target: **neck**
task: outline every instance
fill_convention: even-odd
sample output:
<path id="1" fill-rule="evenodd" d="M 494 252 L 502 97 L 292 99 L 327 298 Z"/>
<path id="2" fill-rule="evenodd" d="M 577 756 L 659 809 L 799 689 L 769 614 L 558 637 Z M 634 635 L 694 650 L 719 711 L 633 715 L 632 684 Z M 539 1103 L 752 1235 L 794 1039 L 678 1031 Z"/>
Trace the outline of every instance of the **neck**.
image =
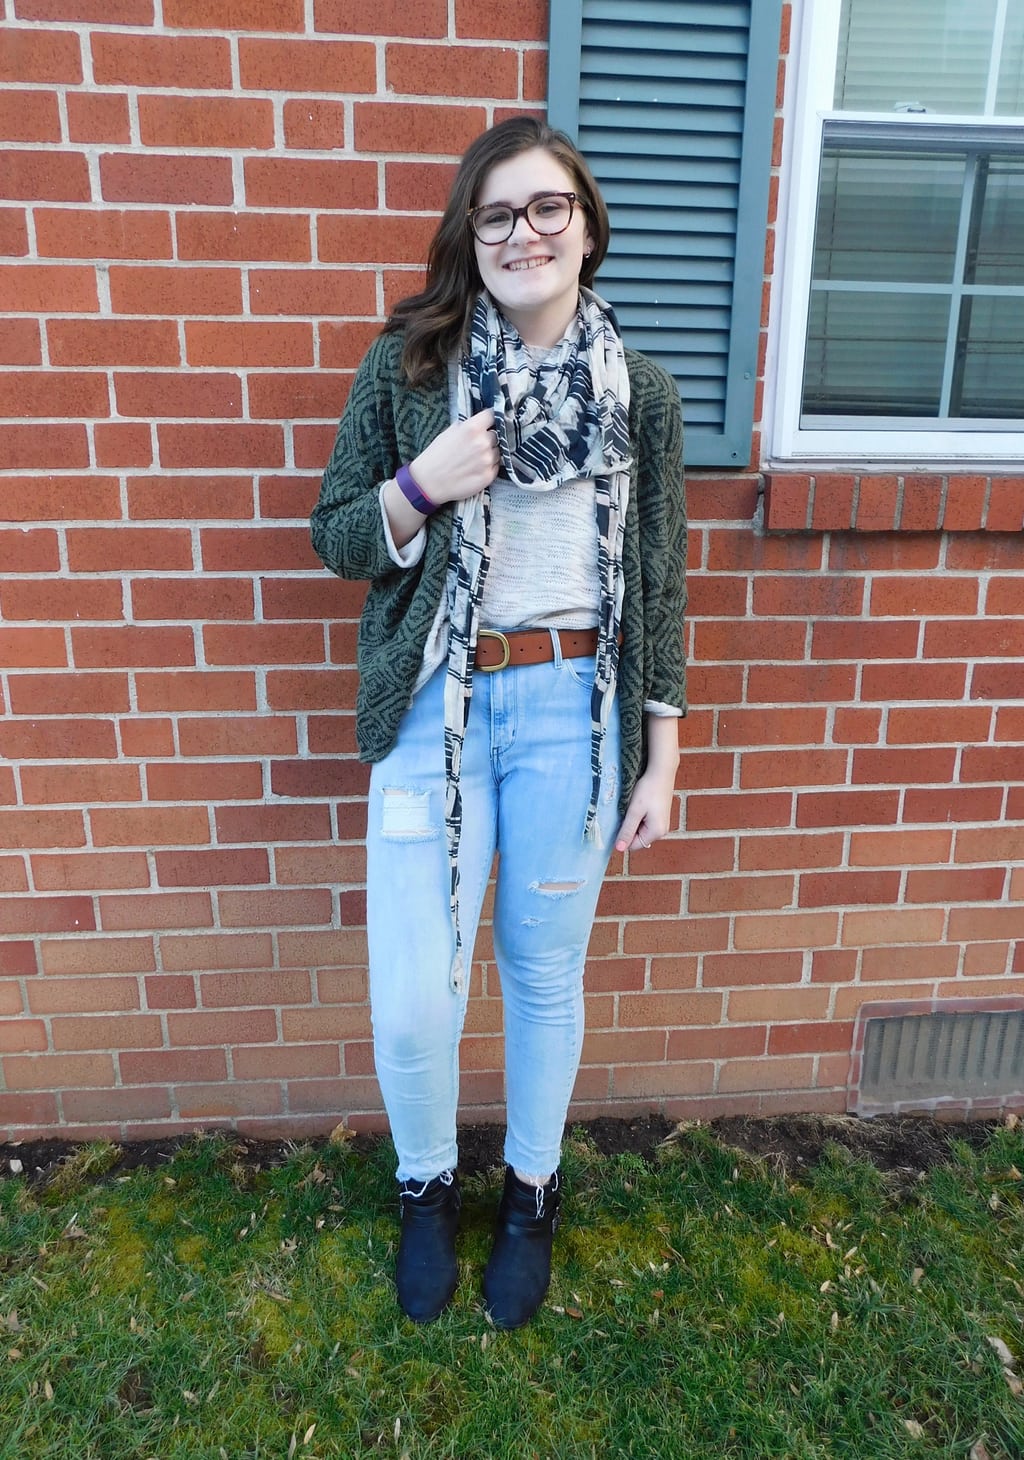
<path id="1" fill-rule="evenodd" d="M 550 349 L 559 343 L 577 312 L 578 302 L 574 301 L 571 310 L 559 309 L 555 312 L 540 313 L 500 310 L 518 333 L 523 344 L 535 348 Z"/>

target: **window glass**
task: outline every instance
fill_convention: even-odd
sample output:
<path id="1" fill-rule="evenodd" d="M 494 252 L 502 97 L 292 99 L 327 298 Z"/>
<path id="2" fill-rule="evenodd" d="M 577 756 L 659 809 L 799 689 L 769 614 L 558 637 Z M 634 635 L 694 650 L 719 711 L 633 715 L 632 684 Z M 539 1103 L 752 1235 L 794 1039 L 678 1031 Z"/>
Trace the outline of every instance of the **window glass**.
<path id="1" fill-rule="evenodd" d="M 805 361 L 803 410 L 805 415 L 898 416 L 934 416 L 940 406 L 948 324 L 948 299 L 940 295 L 817 290 L 812 294 Z"/>
<path id="2" fill-rule="evenodd" d="M 973 283 L 1024 286 L 1024 162 L 1000 159 L 992 161 L 987 170 L 976 243 L 968 259 L 968 281 Z M 1024 347 L 1024 333 L 1019 337 Z"/>
<path id="3" fill-rule="evenodd" d="M 1019 0 L 1011 0 L 1007 14 L 999 76 L 996 110 L 1001 115 L 1024 115 L 1024 4 Z"/>
<path id="4" fill-rule="evenodd" d="M 985 111 L 998 0 L 843 0 L 834 106 L 842 110 L 941 112 L 955 114 L 978 114 Z"/>
<path id="5" fill-rule="evenodd" d="M 967 417 L 1024 418 L 1024 297 L 975 297 L 964 302 L 967 337 L 963 355 L 962 380 L 959 387 L 962 398 L 961 414 Z"/>

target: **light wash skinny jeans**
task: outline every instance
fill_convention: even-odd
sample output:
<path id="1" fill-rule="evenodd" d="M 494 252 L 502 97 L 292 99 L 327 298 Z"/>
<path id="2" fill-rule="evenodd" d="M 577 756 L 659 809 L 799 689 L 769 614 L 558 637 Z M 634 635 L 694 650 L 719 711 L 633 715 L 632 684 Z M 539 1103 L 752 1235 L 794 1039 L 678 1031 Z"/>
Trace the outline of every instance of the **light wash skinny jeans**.
<path id="1" fill-rule="evenodd" d="M 599 818 L 604 847 L 583 841 L 582 832 L 591 791 L 590 708 L 594 658 L 562 660 L 555 641 L 556 660 L 549 663 L 475 674 L 461 769 L 460 922 L 467 972 L 495 848 L 499 852 L 493 934 L 504 1006 L 507 1121 L 505 1160 L 523 1172 L 545 1177 L 558 1166 L 561 1137 L 583 1042 L 583 976 L 586 951 L 603 876 L 618 825 L 619 721 L 614 704 L 606 735 Z M 469 977 L 461 994 L 449 986 L 454 943 L 449 906 L 449 865 L 444 823 L 443 664 L 417 694 L 402 721 L 396 746 L 371 772 L 368 816 L 368 920 L 371 1000 L 376 1068 L 398 1156 L 398 1179 L 425 1181 L 457 1165 L 458 1050 L 466 1012 Z"/>

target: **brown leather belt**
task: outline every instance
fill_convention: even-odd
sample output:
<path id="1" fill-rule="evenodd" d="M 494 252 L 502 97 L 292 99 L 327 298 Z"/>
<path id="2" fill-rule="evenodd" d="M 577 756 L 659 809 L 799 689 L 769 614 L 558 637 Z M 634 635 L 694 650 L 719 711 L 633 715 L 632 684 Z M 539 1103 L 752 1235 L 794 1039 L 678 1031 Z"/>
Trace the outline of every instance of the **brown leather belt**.
<path id="1" fill-rule="evenodd" d="M 548 629 L 515 631 L 507 634 L 482 628 L 478 634 L 475 658 L 475 668 L 484 672 L 492 672 L 505 668 L 549 662 L 554 659 L 551 633 Z M 599 632 L 597 628 L 586 630 L 557 632 L 563 658 L 574 658 L 594 655 L 598 649 Z"/>

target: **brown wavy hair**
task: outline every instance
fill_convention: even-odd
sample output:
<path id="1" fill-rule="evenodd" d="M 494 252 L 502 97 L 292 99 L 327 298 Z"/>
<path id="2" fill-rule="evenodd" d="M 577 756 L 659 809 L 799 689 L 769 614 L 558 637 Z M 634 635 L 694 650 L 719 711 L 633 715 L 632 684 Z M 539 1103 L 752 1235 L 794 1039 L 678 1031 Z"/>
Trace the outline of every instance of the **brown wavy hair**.
<path id="1" fill-rule="evenodd" d="M 589 166 L 569 137 L 535 117 L 526 115 L 503 120 L 476 138 L 464 154 L 444 212 L 428 252 L 426 288 L 396 304 L 384 331 L 405 331 L 402 368 L 411 385 L 420 385 L 445 366 L 452 352 L 467 343 L 471 316 L 482 283 L 476 263 L 474 241 L 466 213 L 477 203 L 480 185 L 493 167 L 526 151 L 541 148 L 549 152 L 570 174 L 579 204 L 584 207 L 594 248 L 581 265 L 580 284 L 590 287 L 607 251 L 610 230 L 607 210 Z"/>

